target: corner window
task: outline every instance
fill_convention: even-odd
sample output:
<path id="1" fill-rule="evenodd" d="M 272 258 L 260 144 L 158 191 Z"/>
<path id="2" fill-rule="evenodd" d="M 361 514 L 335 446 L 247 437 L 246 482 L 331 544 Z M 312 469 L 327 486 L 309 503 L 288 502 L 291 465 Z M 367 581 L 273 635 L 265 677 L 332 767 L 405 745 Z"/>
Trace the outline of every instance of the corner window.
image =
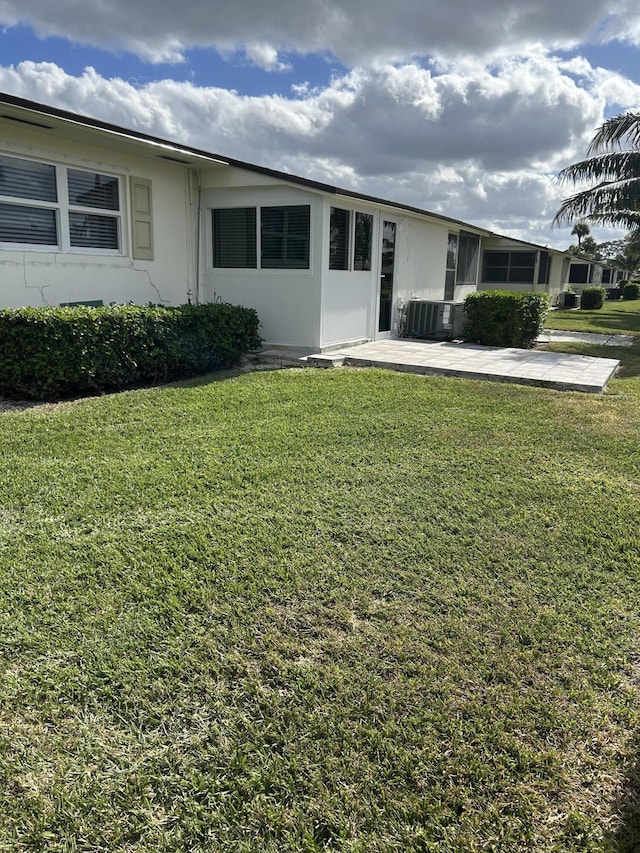
<path id="1" fill-rule="evenodd" d="M 353 269 L 357 271 L 371 271 L 372 246 L 373 222 L 373 215 L 368 213 L 356 212 L 355 217 L 354 240 L 354 250 Z"/>
<path id="2" fill-rule="evenodd" d="M 310 243 L 310 205 L 300 205 L 299 206 L 261 207 L 261 268 L 266 269 L 309 269 Z"/>
<path id="3" fill-rule="evenodd" d="M 310 251 L 310 205 L 298 205 L 296 206 L 229 208 L 212 209 L 212 264 L 213 268 L 276 269 L 309 269 Z M 260 229 L 256 226 L 259 218 Z"/>
<path id="4" fill-rule="evenodd" d="M 458 240 L 458 254 L 456 276 L 456 285 L 476 285 L 477 281 L 478 260 L 479 254 L 479 236 L 464 232 L 460 232 Z"/>
<path id="5" fill-rule="evenodd" d="M 349 252 L 350 216 L 350 210 L 332 207 L 330 214 L 330 238 L 329 261 L 329 268 L 333 270 L 348 270 Z"/>
<path id="6" fill-rule="evenodd" d="M 446 269 L 445 276 L 445 289 L 444 296 L 445 300 L 453 300 L 455 291 L 455 281 L 458 253 L 458 235 L 453 233 L 449 233 L 447 243 Z"/>
<path id="7" fill-rule="evenodd" d="M 213 268 L 257 268 L 256 208 L 246 208 L 214 209 L 212 213 L 213 247 Z"/>
<path id="8" fill-rule="evenodd" d="M 63 251 L 70 251 L 76 248 L 121 251 L 121 214 L 120 179 L 115 176 L 0 155 L 0 243 L 55 247 Z"/>
<path id="9" fill-rule="evenodd" d="M 545 285 L 549 284 L 550 277 L 551 259 L 548 252 L 542 250 L 539 255 L 538 284 Z"/>

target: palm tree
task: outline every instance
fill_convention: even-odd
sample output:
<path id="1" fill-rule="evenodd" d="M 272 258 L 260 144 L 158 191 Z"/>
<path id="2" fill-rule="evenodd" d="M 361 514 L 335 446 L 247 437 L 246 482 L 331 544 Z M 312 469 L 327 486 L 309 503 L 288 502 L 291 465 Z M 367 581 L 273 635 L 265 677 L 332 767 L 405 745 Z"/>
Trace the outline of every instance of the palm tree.
<path id="1" fill-rule="evenodd" d="M 554 225 L 566 225 L 577 220 L 587 220 L 593 223 L 616 226 L 629 229 L 640 234 L 640 113 L 625 113 L 612 118 L 605 122 L 596 133 L 587 152 L 587 158 L 562 170 L 559 175 L 560 180 L 567 183 L 595 182 L 594 186 L 565 199 L 554 218 Z"/>
<path id="2" fill-rule="evenodd" d="M 590 232 L 590 228 L 588 224 L 583 221 L 578 221 L 574 226 L 571 232 L 572 235 L 577 237 L 578 243 L 578 248 L 581 248 L 582 239 L 588 236 Z"/>

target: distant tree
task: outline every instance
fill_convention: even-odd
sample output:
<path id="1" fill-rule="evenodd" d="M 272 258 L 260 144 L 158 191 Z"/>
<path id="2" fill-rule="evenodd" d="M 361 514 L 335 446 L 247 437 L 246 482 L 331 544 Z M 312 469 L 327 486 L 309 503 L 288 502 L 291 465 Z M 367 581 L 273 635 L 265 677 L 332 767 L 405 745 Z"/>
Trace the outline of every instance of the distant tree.
<path id="1" fill-rule="evenodd" d="M 640 113 L 625 113 L 612 118 L 605 122 L 596 133 L 587 152 L 587 159 L 578 162 L 562 170 L 559 175 L 561 181 L 578 185 L 586 182 L 595 184 L 589 188 L 579 192 L 564 200 L 554 219 L 555 225 L 565 225 L 586 220 L 592 223 L 610 225 L 625 228 L 640 236 Z"/>
<path id="2" fill-rule="evenodd" d="M 571 232 L 572 236 L 576 236 L 578 241 L 578 249 L 580 249 L 582 244 L 582 239 L 586 237 L 590 234 L 590 228 L 588 224 L 584 221 L 578 221 L 574 226 Z"/>
<path id="3" fill-rule="evenodd" d="M 592 236 L 588 236 L 583 239 L 580 249 L 580 253 L 585 257 L 598 260 L 600 257 L 598 244 Z"/>
<path id="4" fill-rule="evenodd" d="M 598 245 L 598 250 L 602 258 L 614 262 L 618 265 L 622 266 L 629 270 L 636 270 L 640 265 L 640 240 L 634 241 L 629 234 L 626 238 L 604 242 Z"/>

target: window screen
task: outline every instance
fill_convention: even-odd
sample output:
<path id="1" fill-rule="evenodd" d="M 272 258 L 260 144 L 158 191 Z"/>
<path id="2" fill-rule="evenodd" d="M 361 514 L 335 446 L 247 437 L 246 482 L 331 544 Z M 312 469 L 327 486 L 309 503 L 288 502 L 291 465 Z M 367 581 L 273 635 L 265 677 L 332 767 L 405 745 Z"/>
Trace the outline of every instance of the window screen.
<path id="1" fill-rule="evenodd" d="M 212 212 L 213 244 L 213 268 L 256 268 L 257 264 L 256 211 L 255 206 L 245 208 L 215 209 Z"/>
<path id="2" fill-rule="evenodd" d="M 350 212 L 349 210 L 332 207 L 330 217 L 330 245 L 329 268 L 333 270 L 348 270 L 349 248 Z"/>
<path id="3" fill-rule="evenodd" d="M 371 271 L 372 242 L 373 224 L 373 215 L 365 213 L 357 212 L 355 216 L 354 243 L 354 270 L 367 271 Z"/>
<path id="4" fill-rule="evenodd" d="M 462 231 L 459 236 L 457 273 L 456 282 L 460 285 L 475 285 L 477 280 L 477 274 L 479 247 L 479 237 Z"/>
<path id="5" fill-rule="evenodd" d="M 39 245 L 58 246 L 56 211 L 51 209 L 0 203 L 0 242 Z"/>
<path id="6" fill-rule="evenodd" d="M 67 173 L 69 204 L 75 206 L 98 208 L 106 210 L 119 210 L 118 178 L 101 174 L 69 169 Z"/>
<path id="7" fill-rule="evenodd" d="M 55 166 L 6 156 L 0 154 L 0 196 L 4 196 L 50 202 L 57 202 L 57 194 Z"/>
<path id="8" fill-rule="evenodd" d="M 69 217 L 70 245 L 74 247 L 85 247 L 117 250 L 119 246 L 118 221 L 116 217 L 70 212 Z"/>
<path id="9" fill-rule="evenodd" d="M 308 269 L 310 253 L 310 205 L 300 205 L 298 206 L 266 207 L 261 208 L 261 268 L 284 269 Z"/>
<path id="10" fill-rule="evenodd" d="M 526 283 L 533 284 L 534 280 L 536 257 L 536 252 L 485 251 L 484 256 L 482 281 L 490 283 Z"/>

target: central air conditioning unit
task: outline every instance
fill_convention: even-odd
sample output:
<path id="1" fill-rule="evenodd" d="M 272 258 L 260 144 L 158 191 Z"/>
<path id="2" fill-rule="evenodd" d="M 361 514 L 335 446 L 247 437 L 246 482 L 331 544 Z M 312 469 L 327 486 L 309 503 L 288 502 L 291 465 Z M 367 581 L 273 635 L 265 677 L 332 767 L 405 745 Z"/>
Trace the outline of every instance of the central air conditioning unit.
<path id="1" fill-rule="evenodd" d="M 441 340 L 452 340 L 461 336 L 464 325 L 464 302 L 442 301 L 410 300 L 407 304 L 406 317 L 404 327 L 404 337 Z"/>
<path id="2" fill-rule="evenodd" d="M 580 295 L 571 291 L 563 291 L 558 294 L 557 303 L 558 307 L 565 308 L 580 308 Z"/>

